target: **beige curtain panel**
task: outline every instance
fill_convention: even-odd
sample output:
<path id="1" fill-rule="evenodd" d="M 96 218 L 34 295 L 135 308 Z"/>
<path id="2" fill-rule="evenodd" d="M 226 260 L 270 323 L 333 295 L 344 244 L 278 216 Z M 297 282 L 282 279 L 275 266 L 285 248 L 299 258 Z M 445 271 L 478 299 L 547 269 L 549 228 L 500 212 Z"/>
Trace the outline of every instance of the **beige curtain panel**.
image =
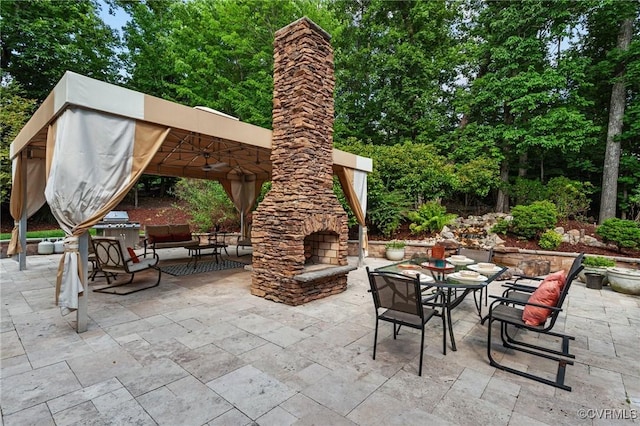
<path id="1" fill-rule="evenodd" d="M 39 210 L 45 203 L 44 190 L 46 181 L 45 164 L 44 159 L 32 158 L 28 158 L 25 151 L 13 160 L 12 164 L 13 168 L 12 185 L 10 204 L 10 214 L 14 220 L 14 224 L 7 254 L 10 256 L 23 252 L 20 242 L 18 224 L 26 208 L 26 217 L 29 218 Z M 25 190 L 23 182 L 22 172 L 26 173 L 26 200 L 24 196 Z"/>
<path id="2" fill-rule="evenodd" d="M 57 129 L 49 133 L 47 143 L 48 150 L 47 157 L 51 159 L 50 170 L 45 190 L 45 196 L 53 214 L 68 237 L 64 255 L 60 263 L 56 293 L 56 301 L 65 314 L 77 308 L 78 296 L 83 290 L 82 276 L 75 239 L 100 220 L 121 201 L 141 175 L 166 137 L 170 129 L 163 127 L 79 108 L 67 109 L 57 121 Z"/>
<path id="3" fill-rule="evenodd" d="M 247 227 L 245 219 L 253 208 L 260 193 L 264 180 L 257 180 L 255 175 L 239 174 L 231 174 L 225 179 L 219 180 L 228 196 L 232 201 L 235 207 L 241 215 L 241 234 L 243 239 L 249 238 L 249 227 Z"/>

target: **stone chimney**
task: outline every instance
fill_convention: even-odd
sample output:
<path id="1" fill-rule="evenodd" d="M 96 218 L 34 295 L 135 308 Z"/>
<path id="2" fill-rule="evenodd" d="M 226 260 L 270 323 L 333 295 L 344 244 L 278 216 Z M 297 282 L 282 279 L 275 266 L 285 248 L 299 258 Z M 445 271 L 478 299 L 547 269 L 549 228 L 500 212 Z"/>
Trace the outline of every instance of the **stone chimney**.
<path id="1" fill-rule="evenodd" d="M 296 305 L 344 291 L 347 283 L 347 215 L 333 192 L 333 122 L 334 112 L 333 93 L 335 82 L 333 64 L 333 52 L 328 34 L 306 17 L 276 31 L 274 45 L 274 75 L 272 160 L 272 188 L 253 215 L 252 236 L 253 253 L 252 294 L 282 303 Z"/>

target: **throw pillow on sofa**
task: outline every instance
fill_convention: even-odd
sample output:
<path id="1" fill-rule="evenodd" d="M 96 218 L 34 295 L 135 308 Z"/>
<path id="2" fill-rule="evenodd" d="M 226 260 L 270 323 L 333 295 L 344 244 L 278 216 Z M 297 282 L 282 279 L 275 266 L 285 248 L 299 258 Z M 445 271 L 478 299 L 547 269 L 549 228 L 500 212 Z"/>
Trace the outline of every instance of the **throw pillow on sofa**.
<path id="1" fill-rule="evenodd" d="M 156 235 L 152 236 L 149 238 L 151 243 L 156 243 L 173 242 L 174 240 L 171 234 L 167 235 Z"/>
<path id="2" fill-rule="evenodd" d="M 191 233 L 178 233 L 176 234 L 171 234 L 172 240 L 173 241 L 183 241 L 190 240 L 193 238 L 192 237 Z"/>

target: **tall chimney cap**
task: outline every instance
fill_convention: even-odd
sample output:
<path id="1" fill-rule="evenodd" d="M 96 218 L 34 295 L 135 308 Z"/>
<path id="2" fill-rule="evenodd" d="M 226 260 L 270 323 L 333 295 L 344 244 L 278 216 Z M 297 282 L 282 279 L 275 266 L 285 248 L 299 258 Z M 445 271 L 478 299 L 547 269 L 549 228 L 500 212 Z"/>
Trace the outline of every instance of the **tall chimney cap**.
<path id="1" fill-rule="evenodd" d="M 321 34 L 322 37 L 329 41 L 331 40 L 331 35 L 310 19 L 305 16 L 295 21 L 280 29 L 275 32 L 275 38 L 279 37 L 282 33 L 287 31 L 291 27 L 299 25 L 301 22 L 305 22 L 312 28 L 316 31 Z"/>

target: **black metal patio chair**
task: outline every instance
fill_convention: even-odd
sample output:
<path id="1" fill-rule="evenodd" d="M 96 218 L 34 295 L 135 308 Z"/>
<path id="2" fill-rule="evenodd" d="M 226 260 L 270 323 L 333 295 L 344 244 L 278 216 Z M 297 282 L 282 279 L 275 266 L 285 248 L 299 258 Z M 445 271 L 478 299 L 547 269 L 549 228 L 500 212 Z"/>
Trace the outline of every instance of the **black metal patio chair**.
<path id="1" fill-rule="evenodd" d="M 491 303 L 488 315 L 481 322 L 488 321 L 487 354 L 491 366 L 530 379 L 565 390 L 571 391 L 571 387 L 564 384 L 566 368 L 567 365 L 573 365 L 574 355 L 569 352 L 569 341 L 576 338 L 563 333 L 553 331 L 571 285 L 583 267 L 579 262 L 576 267 L 572 267 L 559 294 L 557 302 L 553 305 L 546 305 L 532 302 L 531 297 L 535 292 L 529 293 L 516 288 L 505 293 L 507 297 L 490 296 L 496 300 Z M 554 361 L 558 363 L 555 381 L 550 379 L 498 363 L 491 354 L 492 336 L 492 326 L 494 322 L 500 323 L 501 339 L 504 347 Z M 509 331 L 510 327 L 520 332 L 526 330 L 561 339 L 561 349 L 557 350 L 544 346 L 516 339 Z M 550 313 L 549 317 L 542 324 L 536 325 L 527 324 L 523 319 L 524 308 L 530 306 L 549 309 Z M 526 300 L 522 300 L 526 295 Z"/>
<path id="2" fill-rule="evenodd" d="M 419 376 L 421 376 L 423 359 L 424 343 L 424 332 L 426 323 L 434 316 L 443 316 L 443 352 L 446 348 L 446 339 L 444 314 L 423 304 L 423 296 L 421 292 L 421 287 L 418 275 L 414 277 L 393 272 L 371 271 L 366 267 L 376 313 L 376 325 L 374 339 L 373 359 L 375 359 L 376 353 L 379 320 L 393 323 L 393 335 L 395 340 L 402 325 L 421 330 L 421 339 L 419 369 Z"/>

